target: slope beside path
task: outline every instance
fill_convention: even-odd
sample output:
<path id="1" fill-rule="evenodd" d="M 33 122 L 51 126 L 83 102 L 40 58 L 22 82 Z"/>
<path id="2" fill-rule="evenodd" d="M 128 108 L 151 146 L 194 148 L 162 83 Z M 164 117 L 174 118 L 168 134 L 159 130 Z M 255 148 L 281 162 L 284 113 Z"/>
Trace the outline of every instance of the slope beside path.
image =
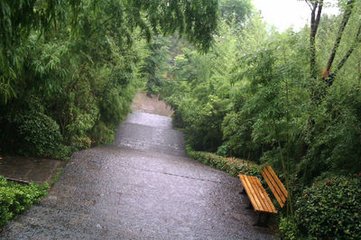
<path id="1" fill-rule="evenodd" d="M 148 111 L 142 111 L 141 103 L 119 128 L 114 144 L 90 149 L 75 153 L 60 179 L 54 186 L 46 198 L 9 224 L 0 235 L 0 239 L 273 239 L 268 229 L 253 226 L 257 216 L 250 210 L 246 210 L 247 200 L 239 194 L 240 186 L 238 179 L 229 176 L 225 173 L 203 165 L 186 157 L 184 151 L 183 134 L 171 128 L 171 117 L 153 114 Z M 147 101 L 143 94 L 142 101 Z"/>

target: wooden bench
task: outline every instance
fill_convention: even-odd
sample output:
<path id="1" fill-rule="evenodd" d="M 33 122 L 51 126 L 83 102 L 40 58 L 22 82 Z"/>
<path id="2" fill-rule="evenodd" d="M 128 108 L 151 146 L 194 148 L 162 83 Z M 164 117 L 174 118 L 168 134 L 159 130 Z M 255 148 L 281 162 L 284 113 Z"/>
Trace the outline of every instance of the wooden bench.
<path id="1" fill-rule="evenodd" d="M 262 226 L 266 225 L 270 215 L 278 213 L 273 203 L 260 181 L 257 177 L 244 175 L 239 175 L 239 177 L 243 187 L 243 193 L 246 193 L 248 195 L 251 205 L 254 209 L 259 215 L 257 225 Z M 267 166 L 262 169 L 261 174 L 265 180 L 269 188 L 273 194 L 278 203 L 281 208 L 283 208 L 286 202 L 288 196 L 288 192 L 274 171 L 271 166 Z"/>

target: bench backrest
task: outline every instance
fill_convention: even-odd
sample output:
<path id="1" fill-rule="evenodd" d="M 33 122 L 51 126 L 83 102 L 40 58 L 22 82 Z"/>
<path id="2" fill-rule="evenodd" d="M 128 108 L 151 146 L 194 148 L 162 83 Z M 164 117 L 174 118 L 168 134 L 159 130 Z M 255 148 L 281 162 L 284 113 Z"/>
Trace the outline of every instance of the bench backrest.
<path id="1" fill-rule="evenodd" d="M 271 166 L 267 166 L 263 168 L 261 173 L 262 175 L 269 187 L 279 204 L 281 208 L 283 208 L 286 202 L 288 195 L 288 193 L 286 189 L 274 171 Z"/>

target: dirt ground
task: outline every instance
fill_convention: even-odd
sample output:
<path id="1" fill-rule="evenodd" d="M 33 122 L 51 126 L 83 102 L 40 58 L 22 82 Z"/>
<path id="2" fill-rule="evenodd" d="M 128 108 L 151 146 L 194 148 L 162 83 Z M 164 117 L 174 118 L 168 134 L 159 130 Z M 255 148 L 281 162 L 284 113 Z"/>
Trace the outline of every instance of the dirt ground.
<path id="1" fill-rule="evenodd" d="M 134 112 L 138 111 L 139 112 L 143 112 L 155 114 L 169 117 L 173 115 L 173 111 L 170 106 L 169 106 L 164 102 L 160 100 L 158 96 L 155 96 L 149 97 L 144 93 L 137 93 L 133 101 L 132 106 L 132 111 Z"/>

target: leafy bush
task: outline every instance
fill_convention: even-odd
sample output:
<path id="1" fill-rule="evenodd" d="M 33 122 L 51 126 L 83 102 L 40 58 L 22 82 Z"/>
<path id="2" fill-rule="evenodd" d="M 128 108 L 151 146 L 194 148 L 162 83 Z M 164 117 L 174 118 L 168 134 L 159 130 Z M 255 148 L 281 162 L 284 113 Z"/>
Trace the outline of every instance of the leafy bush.
<path id="1" fill-rule="evenodd" d="M 290 217 L 284 217 L 280 219 L 279 225 L 279 229 L 284 240 L 297 240 L 298 238 L 298 228 L 294 218 Z"/>
<path id="2" fill-rule="evenodd" d="M 111 143 L 114 139 L 114 135 L 115 133 L 113 129 L 109 128 L 106 124 L 101 121 L 99 121 L 94 127 L 92 130 L 91 135 L 92 138 L 95 143 L 100 144 L 107 144 Z"/>
<path id="3" fill-rule="evenodd" d="M 222 156 L 226 157 L 228 155 L 229 151 L 229 146 L 226 142 L 225 144 L 223 144 L 217 148 L 217 150 L 216 154 Z"/>
<path id="4" fill-rule="evenodd" d="M 36 156 L 41 156 L 46 157 L 53 156 L 57 156 L 59 152 L 64 152 L 62 148 L 64 148 L 62 143 L 63 139 L 59 129 L 59 125 L 50 117 L 44 114 L 44 113 L 32 111 L 23 115 L 20 115 L 17 120 L 18 124 L 18 130 L 20 137 L 22 141 L 21 148 L 25 154 L 30 154 Z"/>
<path id="5" fill-rule="evenodd" d="M 47 194 L 48 185 L 35 185 L 37 184 L 23 185 L 17 184 L 6 181 L 3 177 L 0 177 L 0 226 L 4 225 L 16 215 L 21 213 L 27 209 L 33 204 L 38 202 L 39 199 Z"/>
<path id="6" fill-rule="evenodd" d="M 243 174 L 252 175 L 256 176 L 259 175 L 259 169 L 257 165 L 251 162 L 235 158 L 227 157 L 223 157 L 212 153 L 206 152 L 201 152 L 192 150 L 188 145 L 186 149 L 188 155 L 192 158 L 201 162 L 205 164 L 216 168 L 226 172 L 233 176 L 237 176 L 241 173 Z"/>
<path id="7" fill-rule="evenodd" d="M 261 146 L 253 142 L 251 136 L 252 132 L 251 127 L 252 129 L 253 120 L 242 114 L 234 112 L 229 112 L 225 117 L 222 122 L 222 126 L 224 145 L 228 146 L 227 154 L 239 157 L 241 156 L 250 160 L 258 160 L 261 154 Z"/>
<path id="8" fill-rule="evenodd" d="M 222 140 L 221 124 L 227 107 L 228 101 L 226 100 L 222 100 L 218 97 L 213 95 L 209 95 L 206 103 L 203 103 L 194 99 L 188 98 L 190 99 L 184 98 L 179 104 L 179 106 L 176 110 L 177 113 L 181 115 L 181 118 L 184 122 L 185 128 L 185 132 L 187 136 L 187 141 L 194 149 L 204 151 L 216 151 L 221 144 Z"/>
<path id="9" fill-rule="evenodd" d="M 304 190 L 302 194 L 297 201 L 296 204 L 295 218 L 301 233 L 307 237 L 317 239 L 361 239 L 361 180 L 356 178 L 348 177 L 332 177 L 321 181 L 317 182 L 312 186 Z"/>

